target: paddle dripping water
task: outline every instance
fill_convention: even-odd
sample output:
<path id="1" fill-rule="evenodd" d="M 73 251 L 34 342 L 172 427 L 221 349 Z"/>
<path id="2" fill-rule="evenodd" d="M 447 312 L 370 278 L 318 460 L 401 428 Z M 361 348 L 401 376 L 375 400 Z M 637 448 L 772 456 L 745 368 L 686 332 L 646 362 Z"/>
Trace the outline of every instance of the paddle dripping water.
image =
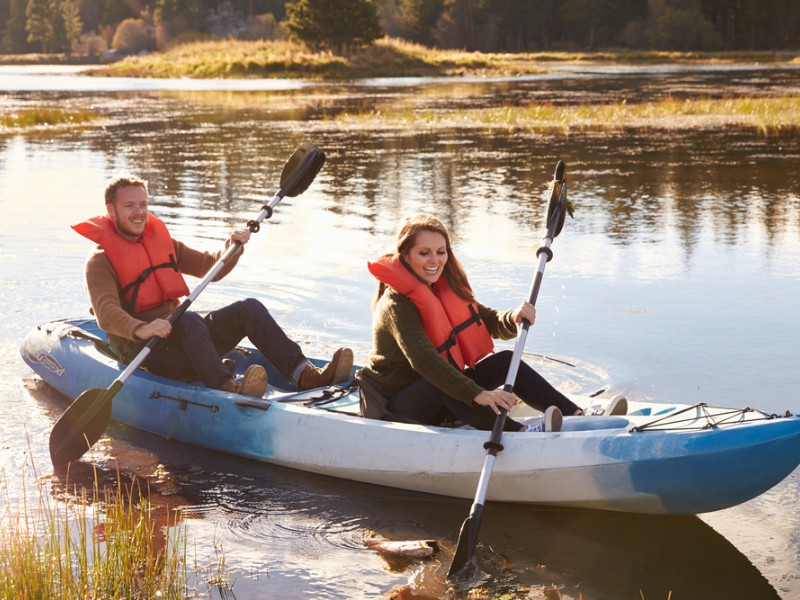
<path id="1" fill-rule="evenodd" d="M 497 308 L 512 307 L 526 292 L 532 273 L 531 256 L 540 241 L 542 185 L 559 157 L 570 166 L 570 193 L 581 201 L 575 216 L 559 237 L 557 267 L 548 271 L 528 349 L 579 367 L 543 360 L 535 366 L 564 391 L 588 394 L 608 386 L 637 398 L 762 408 L 775 413 L 797 408 L 796 344 L 800 323 L 792 317 L 800 291 L 800 136 L 786 130 L 766 136 L 735 127 L 662 130 L 549 131 L 448 129 L 408 124 L 402 131 L 339 126 L 336 114 L 400 105 L 436 116 L 438 107 L 498 106 L 627 97 L 629 103 L 660 95 L 779 94 L 800 88 L 800 70 L 760 66 L 742 69 L 631 71 L 582 67 L 585 73 L 506 81 L 366 82 L 361 85 L 303 85 L 272 92 L 170 89 L 132 90 L 121 80 L 94 82 L 114 92 L 10 90 L 3 96 L 8 110 L 30 104 L 92 109 L 102 114 L 104 128 L 35 136 L 0 137 L 0 256 L 0 351 L 0 462 L 7 488 L 4 505 L 22 505 L 21 473 L 34 458 L 48 482 L 47 436 L 64 406 L 52 392 L 38 386 L 17 354 L 20 339 L 33 325 L 88 312 L 81 270 L 87 249 L 68 226 L 100 210 L 102 183 L 117 171 L 129 171 L 149 179 L 153 208 L 179 240 L 213 251 L 264 202 L 288 153 L 307 138 L 329 151 L 328 163 L 301 201 L 287 200 L 248 245 L 247 254 L 230 276 L 208 288 L 195 305 L 206 311 L 245 296 L 257 296 L 313 356 L 327 356 L 346 341 L 362 364 L 371 348 L 370 303 L 375 290 L 364 263 L 390 245 L 400 218 L 424 210 L 444 218 L 480 299 Z M 156 498 L 186 509 L 191 559 L 212 566 L 222 552 L 233 575 L 236 597 L 377 598 L 397 585 L 437 598 L 458 595 L 443 582 L 469 502 L 387 490 L 224 457 L 142 434 L 112 422 L 88 458 L 113 481 L 115 459 L 125 476 L 153 477 Z M 677 598 L 795 598 L 799 592 L 798 540 L 800 483 L 796 474 L 755 501 L 697 519 L 665 519 L 488 505 L 476 550 L 488 595 L 541 596 L 546 585 L 574 598 Z M 393 539 L 438 539 L 443 549 L 429 560 L 393 565 L 358 541 L 372 531 Z"/>

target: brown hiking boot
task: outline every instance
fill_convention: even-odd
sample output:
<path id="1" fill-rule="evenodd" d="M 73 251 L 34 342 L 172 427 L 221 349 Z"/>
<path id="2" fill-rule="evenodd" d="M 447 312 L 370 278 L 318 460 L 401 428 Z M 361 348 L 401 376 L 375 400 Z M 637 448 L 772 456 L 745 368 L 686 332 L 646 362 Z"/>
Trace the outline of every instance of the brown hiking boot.
<path id="1" fill-rule="evenodd" d="M 262 398 L 268 386 L 266 370 L 260 365 L 253 364 L 246 369 L 241 381 L 237 381 L 230 379 L 223 383 L 220 389 L 224 391 L 258 398 Z"/>
<path id="2" fill-rule="evenodd" d="M 325 387 L 345 381 L 349 378 L 353 363 L 353 354 L 351 349 L 347 348 L 339 348 L 334 353 L 330 362 L 323 368 L 315 367 L 309 363 L 300 376 L 298 387 L 299 391 L 303 391 L 316 388 Z"/>

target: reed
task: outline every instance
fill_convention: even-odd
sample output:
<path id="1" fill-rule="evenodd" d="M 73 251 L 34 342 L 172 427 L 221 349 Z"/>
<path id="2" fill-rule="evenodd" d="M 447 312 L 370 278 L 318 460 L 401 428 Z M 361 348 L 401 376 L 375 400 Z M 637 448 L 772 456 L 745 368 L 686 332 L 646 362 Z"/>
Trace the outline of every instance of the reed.
<path id="1" fill-rule="evenodd" d="M 0 114 L 0 127 L 12 129 L 47 127 L 47 126 L 80 125 L 86 124 L 101 118 L 95 112 L 88 110 L 64 110 L 59 108 L 45 107 L 38 107 L 34 108 L 24 109 L 15 112 Z"/>
<path id="2" fill-rule="evenodd" d="M 118 472 L 116 487 L 99 487 L 96 476 L 91 491 L 75 484 L 68 493 L 59 493 L 57 498 L 47 491 L 48 481 L 36 475 L 33 492 L 28 478 L 23 477 L 23 506 L 12 512 L 12 502 L 5 502 L 5 512 L 0 518 L 0 599 L 57 598 L 64 600 L 152 598 L 182 600 L 207 596 L 211 588 L 230 590 L 222 559 L 209 577 L 199 565 L 194 567 L 195 582 L 204 581 L 206 590 L 189 589 L 189 571 L 186 560 L 187 546 L 186 525 L 181 523 L 179 513 L 160 515 L 135 480 L 125 486 Z M 8 484 L 4 477 L 6 498 L 10 498 Z"/>
<path id="3" fill-rule="evenodd" d="M 620 102 L 599 104 L 555 105 L 548 103 L 517 107 L 469 108 L 430 110 L 415 110 L 405 107 L 396 111 L 391 108 L 361 113 L 348 113 L 340 115 L 336 120 L 342 126 L 354 128 L 470 128 L 480 128 L 540 132 L 568 132 L 573 130 L 604 131 L 618 129 L 684 129 L 693 128 L 736 127 L 752 128 L 764 134 L 782 130 L 793 131 L 800 129 L 800 96 L 785 96 L 772 98 L 675 99 L 671 98 L 649 102 L 635 103 Z"/>

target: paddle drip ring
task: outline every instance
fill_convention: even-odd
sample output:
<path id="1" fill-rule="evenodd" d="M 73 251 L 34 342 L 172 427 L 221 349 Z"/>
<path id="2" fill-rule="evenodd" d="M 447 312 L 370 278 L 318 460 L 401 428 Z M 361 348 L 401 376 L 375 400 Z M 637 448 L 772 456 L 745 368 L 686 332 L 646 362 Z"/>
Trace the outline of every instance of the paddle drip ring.
<path id="1" fill-rule="evenodd" d="M 537 251 L 537 257 L 539 257 L 539 255 L 543 253 L 547 255 L 547 262 L 551 262 L 550 261 L 553 257 L 553 253 L 551 249 L 550 248 L 546 246 L 541 246 Z"/>
<path id="2" fill-rule="evenodd" d="M 491 450 L 495 451 L 495 454 L 500 452 L 504 450 L 504 446 L 499 442 L 497 442 L 490 440 L 484 444 L 484 449 Z"/>
<path id="3" fill-rule="evenodd" d="M 251 233 L 257 233 L 260 229 L 260 222 L 261 218 L 259 215 L 259 219 L 255 220 L 251 220 L 247 222 L 247 227 L 250 229 Z M 272 217 L 273 211 L 272 207 L 268 204 L 262 206 L 262 210 L 265 214 L 263 218 L 268 219 Z"/>

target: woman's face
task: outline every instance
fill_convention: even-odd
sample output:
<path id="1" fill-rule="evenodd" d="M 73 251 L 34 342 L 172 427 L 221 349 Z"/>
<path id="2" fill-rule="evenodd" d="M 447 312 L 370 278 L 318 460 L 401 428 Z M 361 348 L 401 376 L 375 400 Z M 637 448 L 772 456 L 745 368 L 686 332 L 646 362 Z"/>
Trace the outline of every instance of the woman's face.
<path id="1" fill-rule="evenodd" d="M 403 257 L 417 276 L 430 285 L 436 282 L 441 275 L 448 258 L 445 236 L 440 233 L 427 230 L 423 230 L 416 234 L 414 243 L 407 255 Z"/>

